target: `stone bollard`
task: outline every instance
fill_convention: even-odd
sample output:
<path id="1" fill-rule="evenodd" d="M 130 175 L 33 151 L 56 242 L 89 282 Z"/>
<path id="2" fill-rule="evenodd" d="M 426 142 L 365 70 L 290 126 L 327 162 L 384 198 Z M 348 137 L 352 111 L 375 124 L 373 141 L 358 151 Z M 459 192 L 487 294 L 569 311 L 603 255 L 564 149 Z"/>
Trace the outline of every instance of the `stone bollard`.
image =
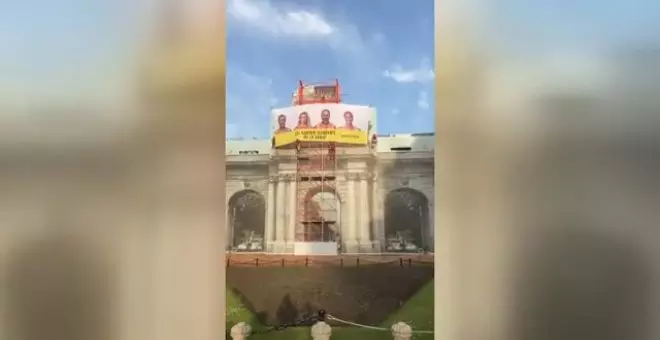
<path id="1" fill-rule="evenodd" d="M 394 340 L 410 340 L 412 337 L 412 328 L 407 324 L 403 322 L 398 322 L 392 326 L 391 329 Z"/>
<path id="2" fill-rule="evenodd" d="M 331 327 L 326 323 L 321 321 L 315 324 L 311 329 L 311 335 L 314 340 L 329 340 L 332 333 Z"/>
<path id="3" fill-rule="evenodd" d="M 230 334 L 233 340 L 244 340 L 248 338 L 250 336 L 251 332 L 251 326 L 248 324 L 244 322 L 240 322 L 232 327 L 231 330 Z"/>

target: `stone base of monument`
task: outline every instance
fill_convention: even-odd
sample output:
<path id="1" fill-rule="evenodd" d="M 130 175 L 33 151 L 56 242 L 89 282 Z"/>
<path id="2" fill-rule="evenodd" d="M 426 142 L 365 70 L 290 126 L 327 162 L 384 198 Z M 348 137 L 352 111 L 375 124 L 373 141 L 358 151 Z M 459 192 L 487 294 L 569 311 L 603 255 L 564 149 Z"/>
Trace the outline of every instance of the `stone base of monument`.
<path id="1" fill-rule="evenodd" d="M 373 253 L 378 251 L 374 248 L 374 244 L 370 241 L 360 241 L 359 246 L 359 253 Z"/>
<path id="2" fill-rule="evenodd" d="M 287 253 L 286 250 L 286 244 L 285 242 L 277 241 L 273 241 L 268 243 L 267 248 L 269 253 L 270 252 L 276 254 L 283 254 Z"/>
<path id="3" fill-rule="evenodd" d="M 359 253 L 360 251 L 360 245 L 358 241 L 356 240 L 349 240 L 345 242 L 345 243 L 343 251 L 344 253 L 351 254 Z"/>
<path id="4" fill-rule="evenodd" d="M 335 242 L 294 242 L 293 245 L 293 255 L 338 255 L 337 243 Z"/>
<path id="5" fill-rule="evenodd" d="M 373 241 L 372 242 L 372 248 L 374 253 L 382 253 L 383 251 L 383 246 L 381 242 L 377 240 Z"/>

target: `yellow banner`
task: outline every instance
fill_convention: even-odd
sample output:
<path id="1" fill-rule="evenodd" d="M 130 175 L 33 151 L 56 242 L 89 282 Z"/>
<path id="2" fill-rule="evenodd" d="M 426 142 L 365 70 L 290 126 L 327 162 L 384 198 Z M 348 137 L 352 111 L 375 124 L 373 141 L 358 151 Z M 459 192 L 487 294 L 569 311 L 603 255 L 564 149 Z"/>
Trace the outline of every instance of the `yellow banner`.
<path id="1" fill-rule="evenodd" d="M 279 147 L 293 143 L 296 141 L 309 142 L 334 142 L 342 144 L 367 144 L 368 140 L 368 136 L 366 131 L 356 130 L 334 129 L 301 129 L 301 130 L 282 132 L 275 134 L 275 147 Z"/>

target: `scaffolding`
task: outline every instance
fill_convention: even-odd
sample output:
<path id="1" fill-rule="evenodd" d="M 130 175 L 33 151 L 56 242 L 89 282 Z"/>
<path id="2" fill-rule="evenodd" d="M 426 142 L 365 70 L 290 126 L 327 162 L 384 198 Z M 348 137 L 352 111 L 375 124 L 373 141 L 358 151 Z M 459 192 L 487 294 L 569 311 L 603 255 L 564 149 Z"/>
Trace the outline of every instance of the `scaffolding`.
<path id="1" fill-rule="evenodd" d="M 337 229 L 340 225 L 336 187 L 336 173 L 337 169 L 336 146 L 335 142 L 309 142 L 297 141 L 295 151 L 297 164 L 296 185 L 297 190 L 296 223 L 295 238 L 297 242 L 339 242 L 341 232 Z M 341 102 L 339 81 L 335 80 L 332 84 L 324 84 L 306 85 L 301 80 L 293 98 L 293 105 L 300 105 L 318 103 L 337 103 Z"/>
<path id="2" fill-rule="evenodd" d="M 339 82 L 336 78 L 334 81 L 325 83 L 306 84 L 302 81 L 299 81 L 298 87 L 293 94 L 292 105 L 300 105 L 322 103 L 340 103 L 342 95 Z"/>

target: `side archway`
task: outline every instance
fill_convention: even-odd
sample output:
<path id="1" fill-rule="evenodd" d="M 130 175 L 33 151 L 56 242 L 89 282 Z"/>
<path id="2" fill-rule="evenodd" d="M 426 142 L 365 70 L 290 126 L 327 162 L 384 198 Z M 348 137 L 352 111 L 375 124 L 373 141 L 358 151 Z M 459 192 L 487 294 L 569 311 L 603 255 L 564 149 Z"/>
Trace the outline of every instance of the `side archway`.
<path id="1" fill-rule="evenodd" d="M 429 200 L 424 194 L 414 189 L 408 188 L 400 188 L 392 190 L 388 193 L 385 199 L 385 209 L 384 224 L 386 240 L 386 251 L 403 252 L 417 252 L 428 248 L 430 245 L 428 241 L 429 219 Z"/>
<path id="2" fill-rule="evenodd" d="M 262 194 L 252 190 L 243 190 L 234 194 L 230 199 L 228 205 L 228 213 L 230 225 L 231 243 L 231 250 L 236 251 L 263 251 L 265 246 L 264 242 L 266 201 Z"/>

